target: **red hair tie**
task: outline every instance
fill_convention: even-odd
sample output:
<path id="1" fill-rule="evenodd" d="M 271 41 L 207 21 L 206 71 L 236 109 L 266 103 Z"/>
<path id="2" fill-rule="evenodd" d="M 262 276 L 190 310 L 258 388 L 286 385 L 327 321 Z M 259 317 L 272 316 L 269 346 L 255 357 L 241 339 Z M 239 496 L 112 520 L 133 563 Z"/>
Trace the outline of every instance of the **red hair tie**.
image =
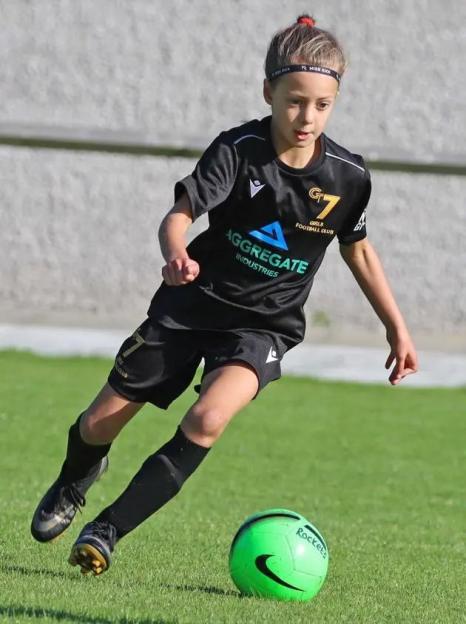
<path id="1" fill-rule="evenodd" d="M 307 15 L 303 15 L 303 16 L 298 17 L 297 22 L 298 24 L 302 24 L 306 25 L 310 27 L 314 27 L 316 23 L 314 19 L 311 17 Z"/>

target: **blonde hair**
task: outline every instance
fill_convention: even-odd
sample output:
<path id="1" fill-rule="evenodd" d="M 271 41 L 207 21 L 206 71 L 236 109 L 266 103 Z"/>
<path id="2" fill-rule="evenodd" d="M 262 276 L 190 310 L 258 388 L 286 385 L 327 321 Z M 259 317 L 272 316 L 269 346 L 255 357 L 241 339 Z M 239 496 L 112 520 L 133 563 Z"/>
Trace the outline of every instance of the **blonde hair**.
<path id="1" fill-rule="evenodd" d="M 306 14 L 298 17 L 296 23 L 276 33 L 270 43 L 267 53 L 264 66 L 266 76 L 269 77 L 275 71 L 285 66 L 304 63 L 310 65 L 333 69 L 342 75 L 347 65 L 343 50 L 335 37 L 327 31 L 316 27 L 314 19 Z"/>

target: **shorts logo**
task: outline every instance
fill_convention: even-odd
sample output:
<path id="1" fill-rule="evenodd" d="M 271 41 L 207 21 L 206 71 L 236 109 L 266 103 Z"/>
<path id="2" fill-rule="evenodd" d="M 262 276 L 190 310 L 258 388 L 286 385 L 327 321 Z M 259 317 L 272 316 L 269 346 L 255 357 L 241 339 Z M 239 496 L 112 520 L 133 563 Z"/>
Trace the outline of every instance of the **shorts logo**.
<path id="1" fill-rule="evenodd" d="M 288 246 L 287 246 L 281 226 L 278 220 L 267 225 L 261 227 L 260 230 L 254 230 L 249 232 L 249 234 L 257 239 L 267 243 L 273 246 L 284 250 L 288 250 Z"/>
<path id="2" fill-rule="evenodd" d="M 120 375 L 126 379 L 127 377 L 128 379 L 128 373 L 122 368 L 124 361 L 123 363 L 123 358 L 120 356 L 118 356 L 115 361 L 114 366 L 115 369 Z"/>
<path id="3" fill-rule="evenodd" d="M 269 363 L 274 361 L 278 361 L 277 352 L 271 347 L 266 360 L 266 363 Z"/>

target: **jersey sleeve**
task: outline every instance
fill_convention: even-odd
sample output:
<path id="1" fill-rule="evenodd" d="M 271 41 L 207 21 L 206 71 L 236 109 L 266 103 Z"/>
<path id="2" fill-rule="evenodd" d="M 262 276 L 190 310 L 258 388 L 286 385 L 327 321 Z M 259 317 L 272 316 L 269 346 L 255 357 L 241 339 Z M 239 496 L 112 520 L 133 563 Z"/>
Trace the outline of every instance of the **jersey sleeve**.
<path id="1" fill-rule="evenodd" d="M 359 199 L 354 205 L 341 229 L 337 234 L 339 243 L 343 245 L 348 245 L 363 239 L 367 236 L 366 225 L 366 210 L 371 194 L 371 182 L 370 175 L 367 169 L 365 171 L 365 178 L 362 187 L 362 191 Z"/>
<path id="2" fill-rule="evenodd" d="M 238 166 L 238 160 L 235 146 L 228 139 L 228 135 L 224 132 L 217 137 L 206 150 L 198 162 L 192 174 L 177 182 L 174 189 L 175 203 L 185 191 L 189 198 L 192 212 L 193 220 L 223 203 L 231 193 L 235 182 Z"/>

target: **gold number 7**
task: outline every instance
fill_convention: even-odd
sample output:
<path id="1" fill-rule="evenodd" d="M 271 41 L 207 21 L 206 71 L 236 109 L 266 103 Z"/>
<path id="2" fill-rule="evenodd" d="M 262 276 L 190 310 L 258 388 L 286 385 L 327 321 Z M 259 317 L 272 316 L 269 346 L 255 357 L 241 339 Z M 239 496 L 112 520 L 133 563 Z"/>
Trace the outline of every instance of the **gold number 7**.
<path id="1" fill-rule="evenodd" d="M 322 220 L 330 213 L 340 200 L 341 197 L 328 194 L 323 194 L 322 199 L 328 202 L 325 208 L 317 215 L 316 219 Z"/>
<path id="2" fill-rule="evenodd" d="M 143 345 L 145 341 L 144 341 L 143 337 L 139 334 L 137 330 L 133 333 L 132 338 L 137 342 L 121 354 L 123 358 L 127 357 L 136 350 Z"/>

